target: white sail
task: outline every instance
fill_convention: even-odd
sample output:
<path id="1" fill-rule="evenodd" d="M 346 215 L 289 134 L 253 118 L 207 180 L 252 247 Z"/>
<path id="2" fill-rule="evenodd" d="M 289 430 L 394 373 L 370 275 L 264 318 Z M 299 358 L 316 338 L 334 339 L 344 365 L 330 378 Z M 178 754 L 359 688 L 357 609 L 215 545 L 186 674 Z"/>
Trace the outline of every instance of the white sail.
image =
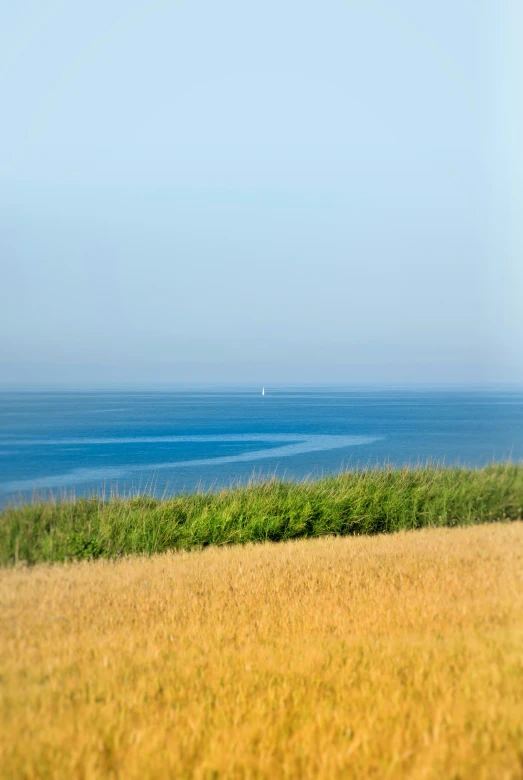
<path id="1" fill-rule="evenodd" d="M 265 394 L 265 391 L 263 386 L 262 391 L 262 396 L 266 395 Z"/>

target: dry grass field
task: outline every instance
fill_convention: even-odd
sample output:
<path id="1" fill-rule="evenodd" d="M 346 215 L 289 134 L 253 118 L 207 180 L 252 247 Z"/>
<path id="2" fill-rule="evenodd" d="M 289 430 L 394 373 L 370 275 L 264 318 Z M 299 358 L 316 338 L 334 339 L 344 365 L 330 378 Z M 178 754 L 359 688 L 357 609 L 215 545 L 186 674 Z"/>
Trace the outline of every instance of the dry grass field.
<path id="1" fill-rule="evenodd" d="M 517 778 L 523 776 L 523 595 L 522 580 L 523 522 L 465 528 L 425 530 L 370 537 L 329 538 L 245 547 L 209 548 L 198 552 L 28 568 L 0 570 L 0 772 L 3 777 L 301 777 Z"/>

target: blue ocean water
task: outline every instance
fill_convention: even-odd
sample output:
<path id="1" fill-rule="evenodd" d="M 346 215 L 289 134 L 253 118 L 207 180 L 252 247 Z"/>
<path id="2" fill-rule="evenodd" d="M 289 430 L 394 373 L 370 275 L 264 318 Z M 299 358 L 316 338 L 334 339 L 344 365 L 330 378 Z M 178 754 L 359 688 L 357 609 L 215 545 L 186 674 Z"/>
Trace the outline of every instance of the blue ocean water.
<path id="1" fill-rule="evenodd" d="M 115 492 L 148 491 L 160 495 L 245 481 L 254 475 L 274 474 L 299 479 L 368 464 L 412 464 L 432 460 L 478 466 L 495 460 L 523 459 L 523 392 L 511 391 L 444 392 L 362 391 L 333 388 L 309 389 L 284 388 L 261 395 L 260 390 L 153 392 L 44 392 L 0 393 L 0 500 L 2 504 L 37 494 Z"/>

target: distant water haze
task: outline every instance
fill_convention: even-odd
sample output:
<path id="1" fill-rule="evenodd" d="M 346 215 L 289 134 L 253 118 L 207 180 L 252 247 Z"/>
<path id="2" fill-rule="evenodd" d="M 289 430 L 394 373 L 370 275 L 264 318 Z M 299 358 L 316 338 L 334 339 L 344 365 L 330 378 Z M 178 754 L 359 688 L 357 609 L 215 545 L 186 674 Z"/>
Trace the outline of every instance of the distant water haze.
<path id="1" fill-rule="evenodd" d="M 6 388 L 169 387 L 190 383 L 339 383 L 465 384 L 522 383 L 523 267 L 522 49 L 523 4 L 514 0 L 472 0 L 429 2 L 375 0 L 247 3 L 234 0 L 169 3 L 164 0 L 64 3 L 50 0 L 3 3 L 0 27 L 0 100 L 2 104 L 0 178 L 0 386 Z"/>

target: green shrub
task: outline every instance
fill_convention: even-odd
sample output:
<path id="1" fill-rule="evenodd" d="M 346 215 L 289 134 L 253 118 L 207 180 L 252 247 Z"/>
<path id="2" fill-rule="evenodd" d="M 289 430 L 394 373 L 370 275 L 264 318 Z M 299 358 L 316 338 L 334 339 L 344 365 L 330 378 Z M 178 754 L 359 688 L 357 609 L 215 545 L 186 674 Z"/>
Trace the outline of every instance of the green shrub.
<path id="1" fill-rule="evenodd" d="M 273 480 L 211 493 L 185 494 L 162 500 L 146 495 L 106 500 L 94 497 L 9 508 L 0 513 L 0 565 L 10 565 L 22 560 L 30 563 L 116 556 L 134 553 L 152 554 L 171 549 L 188 549 L 210 545 L 284 540 L 325 535 L 372 534 L 434 526 L 447 526 L 520 519 L 523 505 L 523 465 L 508 463 L 475 470 L 429 466 L 413 469 L 375 469 L 347 472 L 315 482 L 296 483 Z"/>

